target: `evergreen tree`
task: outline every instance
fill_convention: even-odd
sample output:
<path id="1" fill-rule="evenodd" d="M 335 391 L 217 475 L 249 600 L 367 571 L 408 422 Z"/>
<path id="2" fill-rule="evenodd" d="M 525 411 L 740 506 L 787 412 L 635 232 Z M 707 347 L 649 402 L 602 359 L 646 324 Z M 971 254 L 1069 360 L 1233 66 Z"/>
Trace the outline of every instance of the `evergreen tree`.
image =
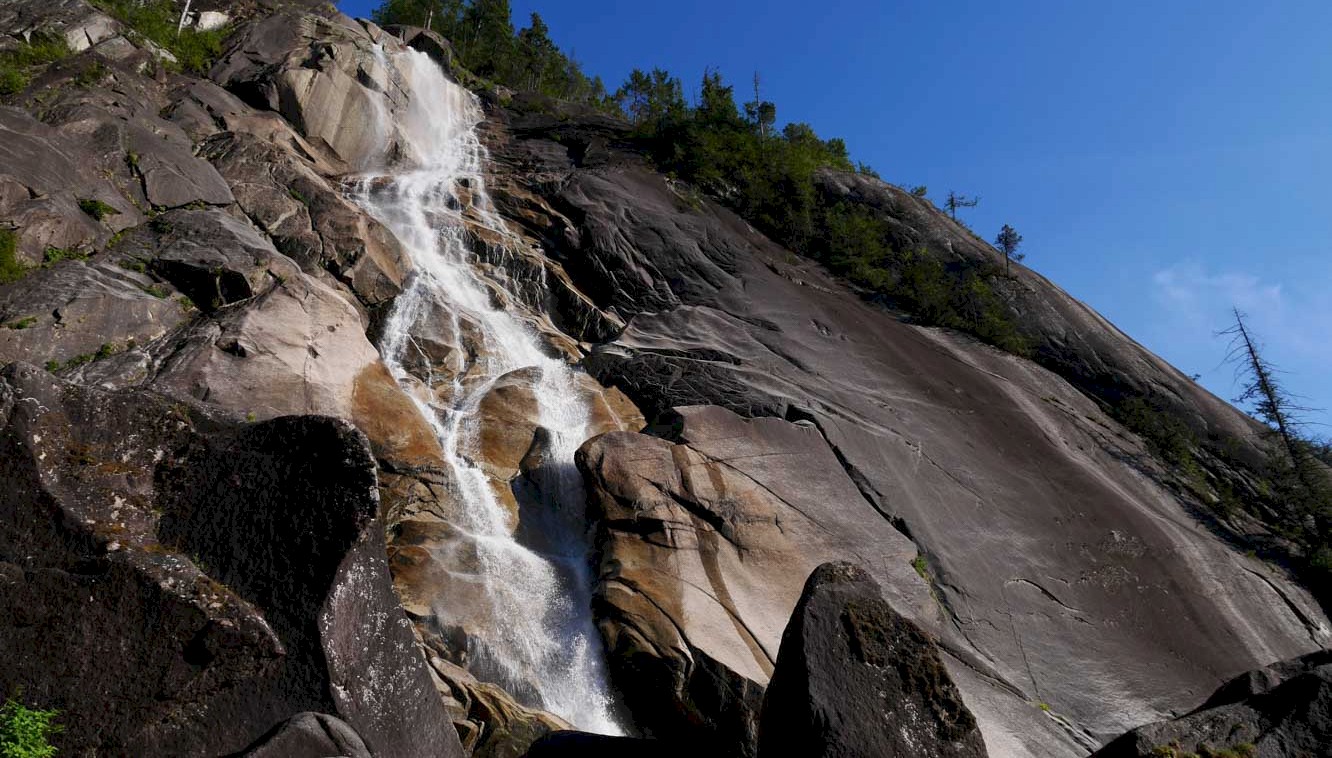
<path id="1" fill-rule="evenodd" d="M 1017 251 L 1023 239 L 1010 225 L 1005 224 L 996 238 L 995 246 L 1005 257 L 1005 276 L 1010 275 L 1010 260 L 1022 261 L 1026 255 Z"/>
<path id="2" fill-rule="evenodd" d="M 979 201 L 979 197 L 973 197 L 969 198 L 958 194 L 950 189 L 945 202 L 945 208 L 955 222 L 957 209 L 962 208 L 975 207 Z"/>
<path id="3" fill-rule="evenodd" d="M 548 28 L 538 13 L 533 12 L 530 17 L 529 26 L 518 33 L 518 51 L 519 69 L 524 88 L 538 92 L 545 92 L 544 86 L 549 73 L 553 73 L 557 76 L 564 74 L 564 61 L 555 44 L 550 40 Z"/>
<path id="4" fill-rule="evenodd" d="M 520 68 L 515 61 L 516 40 L 511 20 L 511 9 L 508 0 L 473 0 L 463 11 L 459 34 L 461 41 L 461 54 L 464 63 L 473 73 L 500 81 L 513 81 L 515 70 Z M 455 46 L 460 40 L 454 39 Z"/>
<path id="5" fill-rule="evenodd" d="M 758 131 L 761 138 L 766 139 L 776 120 L 776 107 L 773 102 L 762 100 L 760 90 L 760 78 L 757 72 L 753 76 L 754 99 L 744 105 L 747 118 Z"/>
<path id="6" fill-rule="evenodd" d="M 653 132 L 665 122 L 683 119 L 687 109 L 680 80 L 661 69 L 653 69 L 651 73 L 646 73 L 640 69 L 634 69 L 625 83 L 616 91 L 613 98 L 632 123 L 641 127 L 646 131 Z"/>

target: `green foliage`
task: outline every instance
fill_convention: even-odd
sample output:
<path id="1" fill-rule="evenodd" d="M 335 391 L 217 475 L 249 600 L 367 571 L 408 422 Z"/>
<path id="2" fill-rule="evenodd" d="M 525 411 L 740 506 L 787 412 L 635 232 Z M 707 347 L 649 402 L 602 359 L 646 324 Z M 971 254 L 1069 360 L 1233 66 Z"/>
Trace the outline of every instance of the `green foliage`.
<path id="1" fill-rule="evenodd" d="M 654 130 L 661 124 L 677 122 L 684 118 L 687 108 L 680 80 L 661 69 L 654 69 L 650 72 L 634 69 L 624 84 L 612 95 L 612 99 L 631 121 L 642 130 Z"/>
<path id="2" fill-rule="evenodd" d="M 735 105 L 734 90 L 714 71 L 704 72 L 697 107 L 687 107 L 679 80 L 658 69 L 649 72 L 635 70 L 613 98 L 635 125 L 636 134 L 660 168 L 723 200 L 759 229 L 791 249 L 805 252 L 856 284 L 897 301 L 925 323 L 968 331 L 986 342 L 1019 355 L 1029 354 L 1030 346 L 1019 333 L 1003 301 L 992 285 L 996 273 L 979 267 L 950 267 L 923 251 L 903 248 L 888 221 L 867 206 L 826 199 L 816 190 L 814 178 L 819 169 L 868 172 L 868 166 L 853 164 L 842 139 L 823 139 L 806 123 L 788 123 L 779 133 L 771 128 L 776 118 L 776 105 L 761 99 L 756 76 L 754 100 L 746 103 L 743 115 Z"/>
<path id="3" fill-rule="evenodd" d="M 117 261 L 117 265 L 127 270 L 139 273 L 145 273 L 147 269 L 145 262 L 135 258 L 125 258 Z"/>
<path id="4" fill-rule="evenodd" d="M 1023 237 L 1011 226 L 1005 223 L 995 240 L 994 245 L 1005 257 L 1005 275 L 1009 275 L 1009 261 L 1022 261 L 1026 255 L 1017 251 L 1021 244 Z"/>
<path id="5" fill-rule="evenodd" d="M 144 287 L 144 292 L 160 299 L 166 298 L 170 294 L 170 290 L 165 286 L 158 284 L 154 284 Z"/>
<path id="6" fill-rule="evenodd" d="M 119 211 L 112 206 L 99 200 L 93 199 L 78 199 L 78 205 L 81 210 L 96 220 L 101 221 L 106 215 L 118 215 Z"/>
<path id="7" fill-rule="evenodd" d="M 1194 450 L 1198 445 L 1198 439 L 1188 427 L 1173 413 L 1161 403 L 1143 397 L 1129 397 L 1112 407 L 1110 414 L 1126 427 L 1144 439 L 1153 453 L 1168 463 L 1177 466 L 1195 466 Z"/>
<path id="8" fill-rule="evenodd" d="M 88 253 L 76 248 L 60 248 L 52 246 L 48 246 L 45 250 L 43 256 L 44 266 L 48 267 L 64 260 L 86 260 L 88 257 Z"/>
<path id="9" fill-rule="evenodd" d="M 380 25 L 403 24 L 428 28 L 442 35 L 451 42 L 461 64 L 474 75 L 520 91 L 537 93 L 560 100 L 582 103 L 598 107 L 609 107 L 605 87 L 598 77 L 589 78 L 572 56 L 561 51 L 549 36 L 549 29 L 538 13 L 532 13 L 525 28 L 515 31 L 511 19 L 511 8 L 508 0 L 386 0 L 371 16 Z"/>
<path id="10" fill-rule="evenodd" d="M 100 82 L 107 72 L 107 68 L 99 61 L 95 61 L 84 68 L 74 77 L 73 81 L 76 85 L 84 87 L 90 87 Z"/>
<path id="11" fill-rule="evenodd" d="M 27 272 L 27 267 L 17 257 L 17 237 L 12 230 L 0 228 L 0 285 L 9 284 L 22 278 Z"/>
<path id="12" fill-rule="evenodd" d="M 37 318 L 33 316 L 29 316 L 11 322 L 5 325 L 6 328 L 17 330 L 22 330 L 27 329 L 36 324 Z"/>
<path id="13" fill-rule="evenodd" d="M 930 578 L 928 570 L 928 565 L 923 555 L 917 555 L 911 562 L 912 567 L 921 578 L 927 582 L 929 582 Z"/>
<path id="14" fill-rule="evenodd" d="M 61 60 L 70 54 L 67 44 L 62 36 L 54 34 L 35 34 L 29 41 L 21 43 L 14 49 L 0 52 L 0 95 L 14 94 L 21 91 L 27 87 L 33 68 Z"/>
<path id="15" fill-rule="evenodd" d="M 991 284 L 996 274 L 982 268 L 959 266 L 950 268 L 925 251 L 896 249 L 893 228 L 870 209 L 854 204 L 839 202 L 826 210 L 823 216 L 822 235 L 815 245 L 816 254 L 833 270 L 859 285 L 888 296 L 910 311 L 923 323 L 966 331 L 990 344 L 1018 355 L 1029 355 L 1030 343 L 1019 332 L 1002 300 Z"/>
<path id="16" fill-rule="evenodd" d="M 223 42 L 230 33 L 230 27 L 203 32 L 190 28 L 178 30 L 180 11 L 172 0 L 89 0 L 92 4 L 119 20 L 141 39 L 149 41 L 169 52 L 177 61 L 173 67 L 186 72 L 204 75 L 221 53 Z"/>
<path id="17" fill-rule="evenodd" d="M 60 713 L 55 710 L 30 709 L 17 700 L 10 698 L 0 708 L 0 758 L 50 758 L 56 754 L 56 748 L 49 743 L 50 737 L 63 731 L 63 727 L 55 722 Z"/>

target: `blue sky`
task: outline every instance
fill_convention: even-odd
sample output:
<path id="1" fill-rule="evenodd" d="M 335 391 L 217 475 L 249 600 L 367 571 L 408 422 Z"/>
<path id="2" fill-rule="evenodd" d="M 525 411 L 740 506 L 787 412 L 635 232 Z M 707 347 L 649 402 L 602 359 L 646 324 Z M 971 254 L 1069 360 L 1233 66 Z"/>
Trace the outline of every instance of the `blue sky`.
<path id="1" fill-rule="evenodd" d="M 974 1 L 827 0 L 817 3 L 777 0 L 633 2 L 604 0 L 511 0 L 519 26 L 533 9 L 542 13 L 556 41 L 614 88 L 633 67 L 665 67 L 694 88 L 706 67 L 719 69 L 747 100 L 754 71 L 760 72 L 764 98 L 777 102 L 779 121 L 807 121 L 824 137 L 844 137 L 854 155 L 894 183 L 927 186 L 937 202 L 950 188 L 982 199 L 964 218 L 987 239 L 1007 222 L 1023 233 L 1027 263 L 1105 315 L 1128 333 L 1226 399 L 1236 395 L 1231 368 L 1222 364 L 1226 342 L 1213 334 L 1227 325 L 1231 304 L 1248 312 L 1271 360 L 1287 371 L 1284 381 L 1310 405 L 1331 409 L 1332 238 L 1332 55 L 1328 46 L 1332 4 L 1322 0 L 1269 3 L 1187 0 L 1158 2 Z M 377 0 L 343 0 L 343 11 L 364 16 Z M 1313 420 L 1332 424 L 1332 413 L 1321 412 Z"/>

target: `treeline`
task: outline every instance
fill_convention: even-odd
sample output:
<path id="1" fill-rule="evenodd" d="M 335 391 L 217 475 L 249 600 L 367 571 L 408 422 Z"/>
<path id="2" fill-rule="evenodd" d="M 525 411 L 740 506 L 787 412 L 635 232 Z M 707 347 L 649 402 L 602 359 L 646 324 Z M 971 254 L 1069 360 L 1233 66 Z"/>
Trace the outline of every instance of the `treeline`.
<path id="1" fill-rule="evenodd" d="M 686 101 L 681 80 L 657 68 L 650 72 L 636 70 L 611 97 L 635 126 L 635 132 L 659 167 L 727 203 L 749 222 L 786 247 L 816 259 L 857 284 L 893 300 L 924 323 L 960 329 L 1005 350 L 1024 355 L 1031 351 L 993 285 L 1003 273 L 997 266 L 958 262 L 948 265 L 927 251 L 897 245 L 891 224 L 869 207 L 828 197 L 819 191 L 814 177 L 821 168 L 877 175 L 867 165 L 853 163 L 843 139 L 822 139 L 808 123 L 790 123 L 776 130 L 777 106 L 763 97 L 757 75 L 753 83 L 752 98 L 737 106 L 734 89 L 716 72 L 705 72 L 694 106 Z"/>
<path id="2" fill-rule="evenodd" d="M 549 29 L 538 13 L 531 13 L 528 26 L 515 30 L 509 0 L 386 0 L 371 16 L 380 25 L 401 24 L 427 28 L 438 33 L 450 41 L 462 65 L 473 74 L 516 90 L 539 93 L 557 99 L 605 108 L 611 107 L 604 84 L 599 77 L 587 77 L 573 56 L 566 54 L 549 38 Z"/>
<path id="3" fill-rule="evenodd" d="M 822 139 L 808 123 L 790 123 L 778 130 L 776 104 L 763 98 L 756 74 L 751 97 L 738 106 L 734 88 L 715 71 L 706 71 L 691 104 L 680 79 L 663 70 L 635 70 L 617 91 L 608 94 L 600 78 L 588 78 L 574 59 L 558 50 L 539 14 L 532 13 L 528 27 L 515 31 L 508 0 L 388 0 L 373 14 L 377 23 L 426 26 L 450 40 L 462 64 L 472 73 L 515 89 L 622 112 L 634 125 L 636 138 L 660 169 L 721 200 L 764 233 L 793 250 L 819 260 L 835 272 L 907 309 L 921 322 L 963 330 L 1005 350 L 1024 355 L 1030 352 L 993 285 L 1003 274 L 997 266 L 943 262 L 923 250 L 895 246 L 888 224 L 868 208 L 823 197 L 815 184 L 815 173 L 824 168 L 877 175 L 865 165 L 852 162 L 843 139 Z"/>

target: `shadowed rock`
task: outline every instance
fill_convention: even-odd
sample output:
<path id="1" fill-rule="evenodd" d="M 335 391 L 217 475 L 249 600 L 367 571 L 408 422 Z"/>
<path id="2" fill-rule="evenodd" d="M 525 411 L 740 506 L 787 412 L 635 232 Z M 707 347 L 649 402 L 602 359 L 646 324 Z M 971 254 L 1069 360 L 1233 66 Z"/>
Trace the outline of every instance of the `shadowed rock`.
<path id="1" fill-rule="evenodd" d="M 376 756 L 458 756 L 457 736 L 438 702 L 387 573 L 373 462 L 365 439 L 346 422 L 324 417 L 287 417 L 250 425 L 143 391 L 106 392 L 69 385 L 31 366 L 15 364 L 0 371 L 0 526 L 0 645 L 8 654 L 0 672 L 0 692 L 22 689 L 27 700 L 62 711 L 61 748 L 73 754 L 210 755 L 233 753 L 291 714 L 312 710 L 336 715 L 358 733 Z"/>
<path id="2" fill-rule="evenodd" d="M 635 758 L 676 758 L 682 755 L 681 749 L 668 742 L 622 737 L 612 737 L 573 731 L 559 731 L 550 734 L 535 742 L 523 758 Z M 689 751 L 690 758 L 720 758 L 718 753 Z"/>
<path id="3" fill-rule="evenodd" d="M 233 758 L 371 758 L 371 754 L 359 736 L 343 721 L 325 714 L 306 712 L 297 715 L 277 725 L 251 746 Z"/>
<path id="4" fill-rule="evenodd" d="M 760 725 L 759 758 L 778 758 L 795 755 L 812 758 L 984 758 L 987 753 L 976 722 L 950 678 L 932 639 L 914 623 L 895 612 L 881 597 L 879 587 L 865 571 L 847 563 L 827 563 L 813 571 L 784 635 L 774 674 L 766 694 Z"/>
<path id="5" fill-rule="evenodd" d="M 1118 738 L 1094 754 L 1094 758 L 1180 758 L 1190 754 L 1272 758 L 1302 758 L 1326 755 L 1332 746 L 1332 651 L 1325 650 L 1242 674 L 1219 688 L 1208 700 L 1192 712 L 1177 719 L 1139 727 Z"/>

